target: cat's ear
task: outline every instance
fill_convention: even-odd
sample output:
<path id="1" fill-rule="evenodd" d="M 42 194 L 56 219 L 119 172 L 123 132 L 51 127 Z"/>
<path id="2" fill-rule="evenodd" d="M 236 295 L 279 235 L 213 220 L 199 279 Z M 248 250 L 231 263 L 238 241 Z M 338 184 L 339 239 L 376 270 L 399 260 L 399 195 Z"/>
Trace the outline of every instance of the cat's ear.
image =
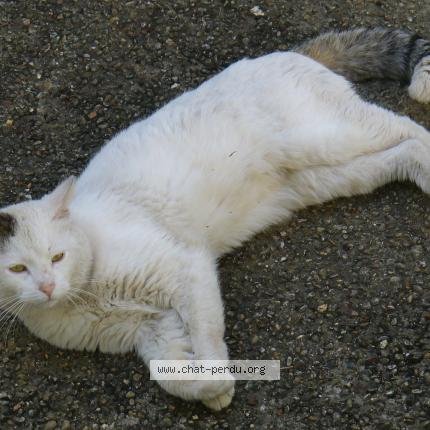
<path id="1" fill-rule="evenodd" d="M 0 212 L 0 241 L 1 241 L 14 234 L 16 223 L 16 219 L 8 213 Z"/>
<path id="2" fill-rule="evenodd" d="M 67 216 L 69 212 L 68 210 L 70 201 L 73 198 L 76 179 L 77 178 L 73 176 L 71 176 L 62 182 L 49 194 L 44 197 L 44 199 L 48 204 L 53 212 L 53 219 L 58 219 L 63 218 Z"/>

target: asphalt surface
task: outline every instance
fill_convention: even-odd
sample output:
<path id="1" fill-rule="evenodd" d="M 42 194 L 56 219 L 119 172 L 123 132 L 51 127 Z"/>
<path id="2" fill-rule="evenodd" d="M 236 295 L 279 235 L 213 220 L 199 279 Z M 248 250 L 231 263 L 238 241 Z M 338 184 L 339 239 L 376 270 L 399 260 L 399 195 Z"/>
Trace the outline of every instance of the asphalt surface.
<path id="1" fill-rule="evenodd" d="M 281 359 L 283 368 L 280 382 L 238 382 L 236 395 L 230 408 L 214 414 L 199 404 L 190 404 L 169 396 L 149 380 L 148 371 L 133 354 L 123 356 L 61 351 L 35 338 L 18 324 L 0 346 L 0 429 L 46 429 L 199 428 L 228 429 L 430 429 L 430 282 L 430 199 L 411 184 L 393 184 L 367 196 L 343 199 L 298 213 L 289 225 L 276 226 L 221 261 L 221 275 L 227 315 L 227 340 L 233 359 Z M 0 206 L 44 194 L 68 174 L 78 174 L 105 140 L 135 120 L 144 117 L 186 89 L 191 88 L 239 58 L 282 50 L 325 30 L 379 25 L 412 29 L 430 38 L 430 4 L 429 0 L 397 1 L 257 1 L 144 1 L 24 0 L 0 2 Z M 358 87 L 364 97 L 408 115 L 430 129 L 430 108 L 410 100 L 398 83 L 376 82 Z M 259 6 L 264 15 L 255 16 L 252 7 Z"/>

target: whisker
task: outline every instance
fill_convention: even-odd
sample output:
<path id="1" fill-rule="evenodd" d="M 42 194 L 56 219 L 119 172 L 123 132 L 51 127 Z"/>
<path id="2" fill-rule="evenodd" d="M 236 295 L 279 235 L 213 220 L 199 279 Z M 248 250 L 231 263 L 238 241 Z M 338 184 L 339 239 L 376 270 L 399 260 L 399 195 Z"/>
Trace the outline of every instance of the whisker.
<path id="1" fill-rule="evenodd" d="M 4 298 L 0 300 L 0 303 L 2 303 L 12 300 L 17 299 L 17 296 L 11 296 Z"/>
<path id="2" fill-rule="evenodd" d="M 0 330 L 3 326 L 5 320 L 6 322 L 9 318 L 11 313 L 12 315 L 14 312 L 19 306 L 22 302 L 20 299 L 19 301 L 15 302 L 6 309 L 4 310 L 3 314 L 0 319 L 0 323 L 3 322 L 3 323 L 0 327 Z"/>
<path id="3" fill-rule="evenodd" d="M 82 309 L 82 304 L 79 302 L 75 300 L 77 300 L 79 299 L 75 296 L 71 294 L 69 294 L 68 297 L 71 302 L 72 302 L 74 306 L 80 309 Z"/>
<path id="4" fill-rule="evenodd" d="M 7 308 L 3 310 L 3 316 L 10 313 L 11 312 L 21 303 L 20 299 L 19 301 L 14 302 L 7 307 Z M 0 318 L 0 322 L 2 319 L 3 318 Z"/>
<path id="5" fill-rule="evenodd" d="M 69 293 L 78 298 L 81 300 L 84 300 L 84 298 L 79 295 L 80 291 L 73 288 L 71 289 L 70 289 Z"/>
<path id="6" fill-rule="evenodd" d="M 72 305 L 76 308 L 80 310 L 82 309 L 82 306 L 76 303 L 73 299 L 71 295 L 67 295 L 66 297 L 69 302 L 73 304 Z"/>
<path id="7" fill-rule="evenodd" d="M 18 300 L 18 297 L 14 296 L 12 297 L 11 297 L 4 299 L 1 301 L 0 302 L 0 307 L 3 307 L 12 302 Z"/>
<path id="8" fill-rule="evenodd" d="M 22 310 L 24 308 L 25 304 L 24 302 L 21 302 L 21 306 L 15 311 L 13 315 L 8 326 L 5 336 L 5 344 L 7 344 L 7 341 L 9 333 L 11 329 L 14 325 L 18 318 L 18 316 Z"/>
<path id="9" fill-rule="evenodd" d="M 81 292 L 80 293 L 88 295 L 97 299 L 98 299 L 98 296 L 95 294 L 91 292 L 80 288 L 73 287 L 71 288 L 75 291 Z"/>
<path id="10" fill-rule="evenodd" d="M 22 315 L 23 314 L 26 307 L 27 307 L 27 303 L 24 302 L 23 305 L 17 313 L 17 316 L 20 320 Z M 18 324 L 15 324 L 13 333 L 12 334 L 13 338 L 15 335 L 15 331 Z"/>
<path id="11" fill-rule="evenodd" d="M 6 315 L 6 317 L 2 317 L 0 321 L 4 320 L 0 327 L 0 331 L 3 327 L 7 326 L 7 329 L 5 333 L 4 338 L 5 346 L 7 343 L 7 337 L 10 330 L 10 329 L 15 321 L 24 303 L 20 300 L 19 302 L 9 307 L 8 312 Z"/>

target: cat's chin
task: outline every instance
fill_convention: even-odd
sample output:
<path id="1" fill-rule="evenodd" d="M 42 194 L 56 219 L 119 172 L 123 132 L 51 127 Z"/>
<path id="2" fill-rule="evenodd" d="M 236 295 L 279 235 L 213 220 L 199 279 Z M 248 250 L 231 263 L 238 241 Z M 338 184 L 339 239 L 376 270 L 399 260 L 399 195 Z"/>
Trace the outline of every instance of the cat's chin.
<path id="1" fill-rule="evenodd" d="M 44 302 L 44 306 L 48 308 L 50 308 L 54 307 L 59 304 L 62 300 L 60 299 L 51 299 L 51 300 Z"/>
<path id="2" fill-rule="evenodd" d="M 59 298 L 44 299 L 36 300 L 28 303 L 34 306 L 47 309 L 52 308 L 60 304 L 66 302 L 65 297 L 57 297 Z"/>

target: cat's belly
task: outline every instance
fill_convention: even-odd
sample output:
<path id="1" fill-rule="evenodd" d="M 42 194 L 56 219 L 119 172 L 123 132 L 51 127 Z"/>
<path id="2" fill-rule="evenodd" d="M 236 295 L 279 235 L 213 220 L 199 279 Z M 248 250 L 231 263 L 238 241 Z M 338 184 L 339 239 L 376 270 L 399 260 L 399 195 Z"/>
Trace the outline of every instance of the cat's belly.
<path id="1" fill-rule="evenodd" d="M 202 208 L 204 199 L 203 195 L 193 216 L 193 223 L 195 230 L 206 236 L 209 246 L 216 255 L 220 255 L 239 245 L 269 224 L 286 218 L 290 213 L 282 206 L 283 194 L 283 184 L 278 179 L 264 175 L 254 175 L 238 186 L 234 184 L 227 189 L 220 189 L 206 192 L 207 208 Z"/>

